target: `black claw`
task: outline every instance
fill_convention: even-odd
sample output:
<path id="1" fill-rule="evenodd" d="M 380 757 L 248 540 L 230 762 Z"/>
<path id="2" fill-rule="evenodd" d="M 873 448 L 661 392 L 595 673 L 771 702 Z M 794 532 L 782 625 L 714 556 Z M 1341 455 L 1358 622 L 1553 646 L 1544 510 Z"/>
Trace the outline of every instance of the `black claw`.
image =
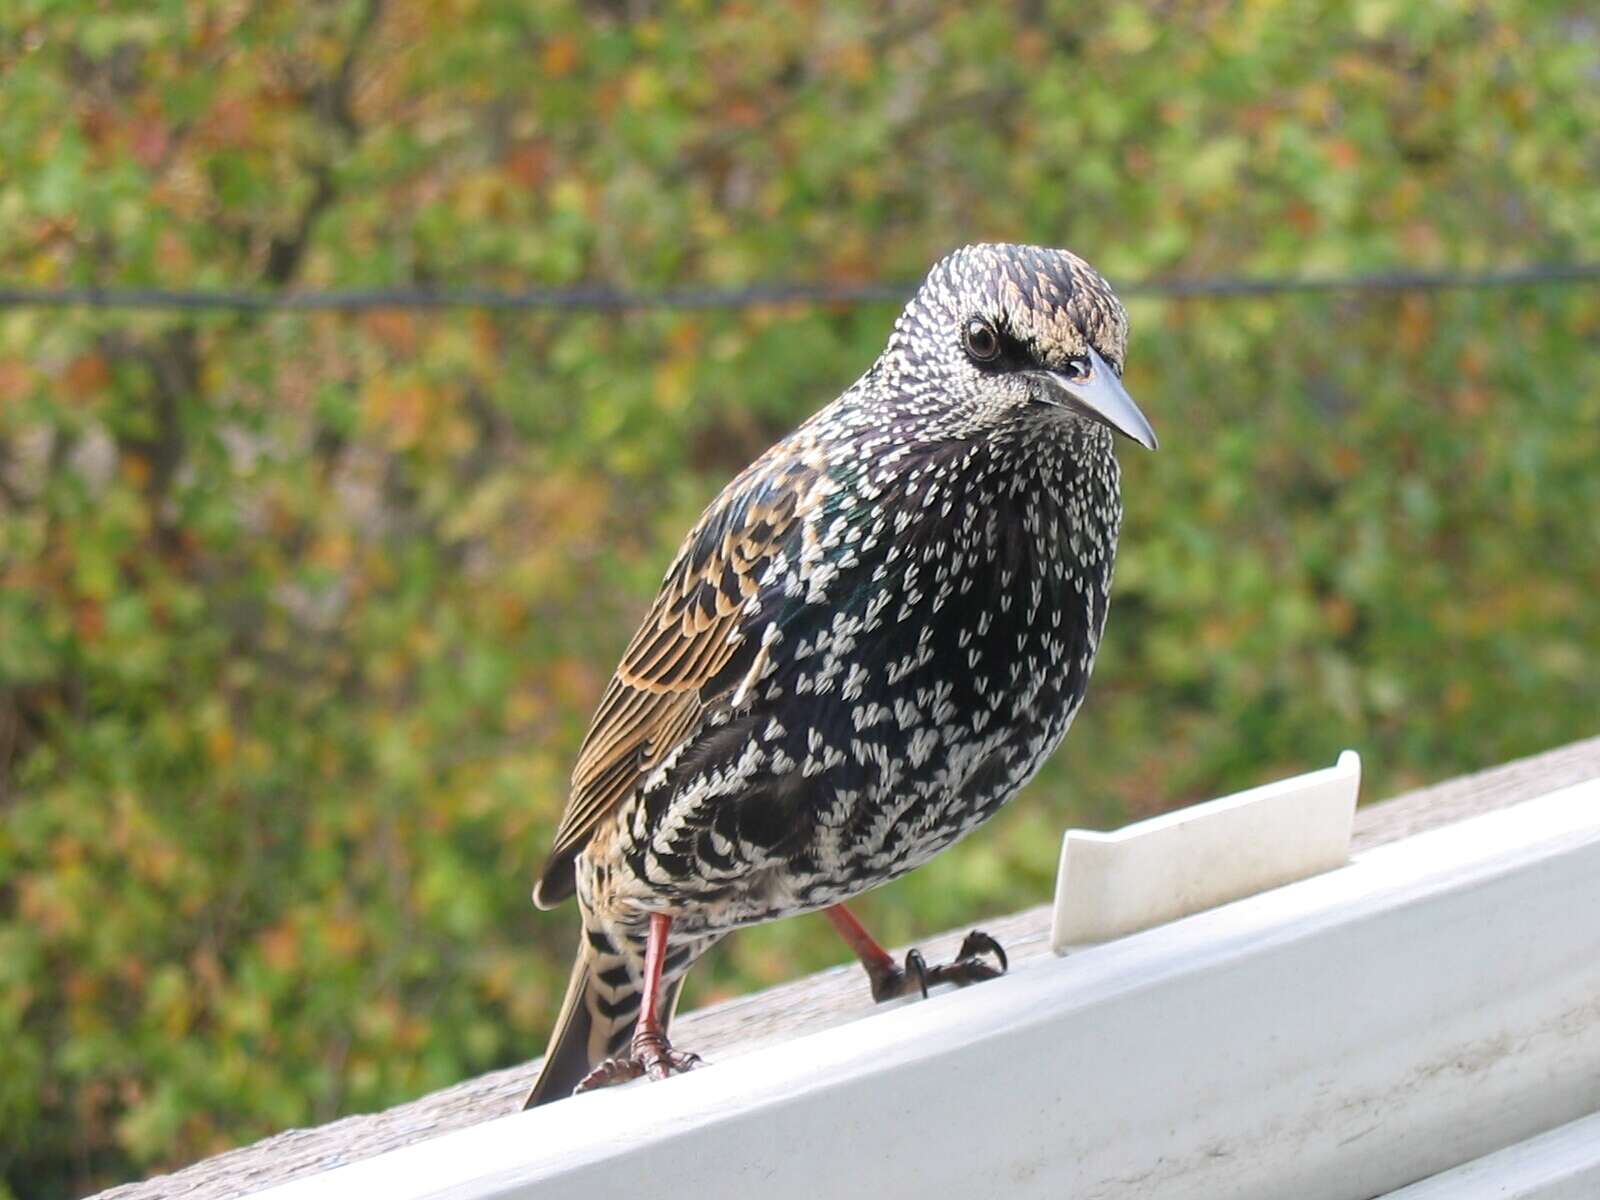
<path id="1" fill-rule="evenodd" d="M 872 997 L 875 1001 L 881 1003 L 917 992 L 926 998 L 928 990 L 930 971 L 921 953 L 913 948 L 906 956 L 903 967 L 890 965 L 877 974 L 869 973 Z"/>
<path id="2" fill-rule="evenodd" d="M 923 999 L 928 997 L 928 968 L 924 958 L 919 950 L 913 949 L 907 953 L 904 969 L 907 975 L 914 976 Z"/>
<path id="3" fill-rule="evenodd" d="M 955 961 L 935 967 L 930 973 L 929 980 L 933 983 L 950 983 L 961 986 L 997 978 L 1006 973 L 1009 965 L 1005 951 L 995 939 L 981 931 L 971 931 L 963 941 Z M 984 955 L 992 955 L 998 967 L 986 961 Z"/>
<path id="4" fill-rule="evenodd" d="M 1002 945 L 990 935 L 980 930 L 973 930 L 966 936 L 959 950 L 958 959 L 968 959 L 980 957 L 983 953 L 992 953 L 998 962 L 1001 975 L 1009 970 L 1008 957 Z"/>
<path id="5" fill-rule="evenodd" d="M 929 987 L 946 983 L 962 986 L 1000 977 L 1010 969 L 1007 954 L 997 940 L 985 932 L 974 930 L 966 936 L 954 961 L 929 968 L 920 951 L 913 949 L 907 953 L 903 968 L 887 967 L 880 974 L 871 976 L 871 989 L 874 1000 L 880 1003 L 913 993 L 913 985 L 923 998 L 927 998 Z M 992 956 L 997 966 L 985 960 L 985 955 Z"/>

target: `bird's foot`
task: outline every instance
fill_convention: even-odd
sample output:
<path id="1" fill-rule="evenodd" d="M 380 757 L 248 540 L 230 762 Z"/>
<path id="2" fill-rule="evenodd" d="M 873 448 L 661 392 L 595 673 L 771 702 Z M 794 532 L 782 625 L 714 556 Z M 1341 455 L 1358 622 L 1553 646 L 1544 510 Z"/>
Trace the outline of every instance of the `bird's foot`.
<path id="1" fill-rule="evenodd" d="M 628 1055 L 606 1059 L 587 1074 L 572 1091 L 574 1095 L 627 1082 L 645 1076 L 653 1080 L 665 1079 L 673 1074 L 682 1074 L 700 1065 L 702 1061 L 697 1054 L 674 1050 L 663 1035 L 644 1034 L 635 1036 Z"/>
<path id="2" fill-rule="evenodd" d="M 867 967 L 872 997 L 875 1002 L 881 1003 L 904 996 L 915 995 L 927 996 L 929 973 L 926 963 L 920 951 L 913 949 L 907 953 L 903 966 L 898 966 L 888 959 L 879 968 Z"/>
<path id="3" fill-rule="evenodd" d="M 965 938 L 954 961 L 931 968 L 928 972 L 928 984 L 933 985 L 948 983 L 963 986 L 1000 977 L 1008 971 L 1008 958 L 1002 946 L 990 935 L 980 930 L 972 930 Z M 994 962 L 990 962 L 986 956 L 992 956 Z"/>
<path id="4" fill-rule="evenodd" d="M 868 968 L 873 999 L 880 1003 L 900 997 L 919 994 L 925 998 L 929 987 L 947 983 L 962 986 L 1000 977 L 1008 970 L 1008 959 L 1002 946 L 988 933 L 974 930 L 965 938 L 954 961 L 929 968 L 919 950 L 908 951 L 903 966 L 896 966 L 889 960 L 883 968 L 875 970 Z"/>

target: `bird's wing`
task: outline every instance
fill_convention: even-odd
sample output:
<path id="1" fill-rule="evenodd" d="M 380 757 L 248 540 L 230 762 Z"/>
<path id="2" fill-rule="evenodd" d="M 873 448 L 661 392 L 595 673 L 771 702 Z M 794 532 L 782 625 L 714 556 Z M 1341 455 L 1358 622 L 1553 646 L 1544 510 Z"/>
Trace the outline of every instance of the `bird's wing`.
<path id="1" fill-rule="evenodd" d="M 697 731 L 709 703 L 736 690 L 746 673 L 759 669 L 759 631 L 752 631 L 745 606 L 761 589 L 763 577 L 776 557 L 786 553 L 795 562 L 806 514 L 824 497 L 826 477 L 816 465 L 774 449 L 734 480 L 702 516 L 669 569 L 657 597 L 607 687 L 581 747 L 566 808 L 534 897 L 542 906 L 555 903 L 573 891 L 571 864 L 599 822 Z"/>

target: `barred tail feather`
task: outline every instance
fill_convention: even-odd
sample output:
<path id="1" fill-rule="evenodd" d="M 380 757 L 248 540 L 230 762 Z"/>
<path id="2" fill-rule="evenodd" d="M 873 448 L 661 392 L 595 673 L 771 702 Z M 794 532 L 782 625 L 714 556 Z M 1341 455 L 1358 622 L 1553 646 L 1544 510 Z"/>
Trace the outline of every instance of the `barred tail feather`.
<path id="1" fill-rule="evenodd" d="M 582 1079 L 605 1058 L 625 1053 L 637 1022 L 641 993 L 627 958 L 615 951 L 605 934 L 585 929 L 565 997 L 546 1050 L 540 1074 L 522 1108 L 526 1109 L 567 1097 Z M 669 958 L 670 978 L 664 979 L 659 1012 L 664 1026 L 670 1025 L 687 968 L 712 939 L 702 945 L 675 951 Z"/>

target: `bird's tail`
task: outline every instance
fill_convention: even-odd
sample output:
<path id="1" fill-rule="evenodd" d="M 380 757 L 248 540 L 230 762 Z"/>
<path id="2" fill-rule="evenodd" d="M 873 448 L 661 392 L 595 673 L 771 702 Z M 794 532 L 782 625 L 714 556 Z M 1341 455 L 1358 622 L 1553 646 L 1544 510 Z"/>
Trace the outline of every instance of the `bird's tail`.
<path id="1" fill-rule="evenodd" d="M 636 957 L 630 957 L 626 947 L 617 947 L 606 933 L 585 927 L 568 988 L 547 1047 L 540 1074 L 522 1108 L 526 1109 L 568 1097 L 579 1082 L 605 1058 L 625 1053 L 637 1022 L 641 998 L 642 944 Z M 670 1024 L 688 967 L 716 938 L 711 938 L 671 948 L 666 960 L 659 1009 L 664 1029 Z"/>

